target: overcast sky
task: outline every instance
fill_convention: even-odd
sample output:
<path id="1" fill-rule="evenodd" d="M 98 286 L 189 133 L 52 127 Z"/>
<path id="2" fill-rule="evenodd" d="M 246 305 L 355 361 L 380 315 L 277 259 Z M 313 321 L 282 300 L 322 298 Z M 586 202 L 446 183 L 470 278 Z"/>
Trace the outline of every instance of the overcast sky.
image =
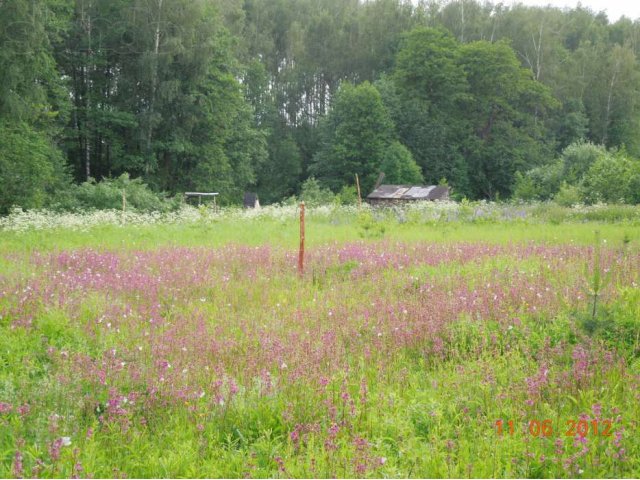
<path id="1" fill-rule="evenodd" d="M 604 11 L 606 12 L 610 22 L 615 22 L 623 15 L 634 20 L 640 18 L 640 0 L 584 0 L 580 2 L 576 0 L 503 0 L 505 5 L 511 5 L 515 3 L 521 3 L 527 5 L 538 5 L 542 6 L 549 5 L 560 7 L 575 8 L 579 2 L 583 7 L 587 7 L 596 12 Z"/>

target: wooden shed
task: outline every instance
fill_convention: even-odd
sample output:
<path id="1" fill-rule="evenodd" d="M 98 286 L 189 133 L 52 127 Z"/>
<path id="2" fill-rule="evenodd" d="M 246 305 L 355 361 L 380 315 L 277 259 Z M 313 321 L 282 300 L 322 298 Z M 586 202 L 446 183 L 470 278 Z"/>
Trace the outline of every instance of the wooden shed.
<path id="1" fill-rule="evenodd" d="M 401 185 L 380 185 L 366 197 L 366 201 L 372 205 L 392 205 L 420 201 L 430 201 L 449 200 L 450 188 L 447 186 L 423 186 Z"/>
<path id="2" fill-rule="evenodd" d="M 245 192 L 244 195 L 243 202 L 244 208 L 260 208 L 260 205 L 257 193 L 253 192 Z"/>

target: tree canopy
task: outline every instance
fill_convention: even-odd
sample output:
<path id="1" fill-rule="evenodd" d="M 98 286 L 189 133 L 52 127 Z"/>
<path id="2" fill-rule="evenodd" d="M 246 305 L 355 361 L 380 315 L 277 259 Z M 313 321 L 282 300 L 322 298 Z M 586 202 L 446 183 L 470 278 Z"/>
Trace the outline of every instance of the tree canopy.
<path id="1" fill-rule="evenodd" d="M 174 194 L 191 189 L 219 191 L 222 203 L 239 203 L 245 190 L 258 191 L 263 203 L 276 202 L 300 193 L 303 182 L 312 176 L 335 192 L 353 185 L 356 172 L 366 193 L 382 170 L 390 181 L 438 183 L 444 178 L 461 195 L 471 198 L 505 198 L 515 193 L 540 198 L 556 195 L 562 185 L 597 188 L 587 174 L 592 165 L 568 165 L 562 158 L 581 145 L 594 145 L 612 155 L 620 151 L 633 163 L 640 155 L 640 21 L 623 18 L 613 23 L 603 14 L 581 7 L 564 9 L 461 0 L 442 3 L 399 0 L 71 0 L 0 1 L 0 99 L 2 214 L 15 204 L 30 207 L 61 204 L 55 197 L 90 179 L 117 178 L 126 172 L 156 192 Z"/>

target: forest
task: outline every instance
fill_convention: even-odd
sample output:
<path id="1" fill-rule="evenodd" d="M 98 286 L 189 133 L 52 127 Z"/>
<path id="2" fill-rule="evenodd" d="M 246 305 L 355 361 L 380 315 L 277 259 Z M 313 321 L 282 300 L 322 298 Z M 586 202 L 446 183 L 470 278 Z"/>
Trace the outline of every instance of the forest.
<path id="1" fill-rule="evenodd" d="M 190 190 L 218 192 L 221 204 L 239 204 L 245 191 L 256 191 L 262 203 L 275 203 L 299 194 L 305 182 L 348 198 L 358 173 L 365 196 L 383 171 L 386 183 L 449 184 L 457 198 L 551 200 L 561 203 L 640 203 L 640 21 L 624 17 L 612 23 L 605 14 L 582 7 L 562 9 L 474 1 L 322 0 L 0 0 L 0 215 L 14 207 L 65 209 L 96 206 L 100 194 L 119 185 L 132 185 L 159 198 L 169 198 Z"/>

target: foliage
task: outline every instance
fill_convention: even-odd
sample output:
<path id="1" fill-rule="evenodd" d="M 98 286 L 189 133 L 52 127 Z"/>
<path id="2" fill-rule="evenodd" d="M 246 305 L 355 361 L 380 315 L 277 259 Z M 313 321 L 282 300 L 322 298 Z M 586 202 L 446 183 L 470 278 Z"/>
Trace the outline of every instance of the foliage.
<path id="1" fill-rule="evenodd" d="M 174 193 L 188 189 L 219 191 L 221 203 L 239 202 L 246 187 L 256 183 L 256 170 L 266 156 L 264 134 L 255 126 L 252 109 L 247 104 L 237 78 L 237 70 L 230 39 L 218 12 L 212 4 L 201 0 L 148 3 L 141 7 L 131 0 L 117 1 L 77 2 L 73 25 L 59 59 L 64 74 L 71 78 L 71 95 L 75 111 L 66 131 L 65 144 L 78 180 L 127 173 L 142 177 L 157 189 Z"/>
<path id="2" fill-rule="evenodd" d="M 562 175 L 563 180 L 574 185 L 580 183 L 593 164 L 597 161 L 607 156 L 608 154 L 605 148 L 601 145 L 596 145 L 590 142 L 586 142 L 581 140 L 566 147 L 563 151 L 561 156 L 561 160 L 563 164 Z"/>
<path id="3" fill-rule="evenodd" d="M 544 140 L 545 134 L 544 119 L 546 112 L 556 107 L 558 102 L 552 97 L 550 90 L 532 78 L 531 73 L 520 65 L 513 49 L 505 42 L 492 43 L 480 41 L 461 46 L 461 62 L 469 87 L 471 97 L 467 103 L 467 117 L 472 136 L 465 149 L 470 168 L 474 173 L 472 185 L 474 195 L 478 198 L 493 198 L 497 195 L 506 197 L 511 195 L 516 171 L 543 164 L 552 152 Z"/>
<path id="4" fill-rule="evenodd" d="M 268 125 L 270 129 L 267 139 L 268 157 L 260 166 L 257 172 L 257 187 L 260 198 L 265 204 L 273 203 L 296 193 L 302 173 L 302 154 L 284 120 L 278 115 L 272 112 L 264 120 L 262 125 Z"/>
<path id="5" fill-rule="evenodd" d="M 322 187 L 319 181 L 313 177 L 309 177 L 305 182 L 303 182 L 300 194 L 300 199 L 310 206 L 316 206 L 329 204 L 333 202 L 334 194 L 329 189 Z"/>
<path id="6" fill-rule="evenodd" d="M 603 152 L 623 151 L 633 163 L 640 155 L 640 65 L 637 60 L 640 25 L 626 18 L 610 23 L 606 16 L 582 7 L 563 9 L 465 0 L 445 2 L 306 0 L 145 1 L 133 0 L 32 0 L 0 2 L 0 121 L 6 129 L 34 131 L 34 151 L 40 151 L 36 137 L 62 153 L 61 177 L 68 169 L 77 184 L 92 178 L 114 178 L 126 172 L 143 180 L 153 191 L 174 194 L 194 189 L 218 191 L 222 205 L 239 204 L 245 191 L 257 191 L 264 203 L 275 203 L 298 193 L 302 182 L 312 175 L 336 193 L 359 174 L 365 195 L 377 177 L 386 152 L 396 141 L 408 149 L 427 184 L 447 178 L 457 196 L 476 199 L 523 198 L 547 201 L 559 193 L 563 180 L 572 189 L 580 188 L 589 168 Z M 43 191 L 23 204 L 56 207 L 73 197 Z M 623 201 L 640 202 L 640 180 L 634 172 Z M 556 177 L 556 159 L 562 158 L 563 171 Z"/>
<path id="7" fill-rule="evenodd" d="M 468 86 L 464 77 L 464 72 L 459 63 L 459 44 L 444 31 L 424 28 L 418 28 L 406 34 L 397 56 L 396 67 L 391 78 L 381 80 L 381 90 L 396 125 L 400 141 L 409 149 L 428 183 L 435 184 L 443 177 L 450 179 L 452 185 L 459 193 L 470 194 L 468 164 L 464 156 L 463 144 L 460 140 L 468 135 L 463 102 L 467 97 Z"/>
<path id="8" fill-rule="evenodd" d="M 607 151 L 603 146 L 595 145 L 589 142 L 579 141 L 566 147 L 558 161 L 548 165 L 532 169 L 523 174 L 517 173 L 514 196 L 524 200 L 547 200 L 553 198 L 560 204 L 567 206 L 584 201 L 591 203 L 638 203 L 639 199 L 636 186 L 640 184 L 640 161 L 629 157 L 626 150 L 617 151 Z"/>
<path id="9" fill-rule="evenodd" d="M 339 205 L 354 205 L 358 203 L 358 196 L 357 187 L 354 185 L 345 185 L 338 193 L 335 197 L 335 202 Z M 362 191 L 361 194 L 362 197 Z"/>
<path id="10" fill-rule="evenodd" d="M 65 31 L 69 17 L 69 1 L 53 1 L 36 0 L 29 2 L 0 2 L 0 122 L 24 122 L 30 127 L 51 132 L 57 127 L 67 108 L 66 93 L 53 56 L 53 44 Z"/>
<path id="11" fill-rule="evenodd" d="M 87 209 L 101 209 L 105 210 L 112 209 L 130 209 L 134 211 L 147 212 L 162 211 L 167 209 L 169 205 L 162 197 L 151 191 L 147 185 L 143 183 L 141 178 L 131 179 L 126 173 L 115 179 L 104 179 L 99 182 L 92 179 L 77 186 L 71 191 L 72 199 L 60 207 Z"/>
<path id="12" fill-rule="evenodd" d="M 632 201 L 632 196 L 637 194 L 631 191 L 631 180 L 635 181 L 640 170 L 638 166 L 640 162 L 631 160 L 621 154 L 609 154 L 602 156 L 594 162 L 584 176 L 583 185 L 584 194 L 587 201 L 594 203 L 600 202 L 611 203 L 622 203 Z"/>
<path id="13" fill-rule="evenodd" d="M 570 207 L 578 204 L 583 203 L 584 198 L 583 197 L 582 189 L 579 187 L 574 185 L 570 185 L 565 182 L 563 182 L 558 192 L 554 195 L 553 200 L 558 204 L 565 207 Z"/>
<path id="14" fill-rule="evenodd" d="M 420 185 L 424 183 L 424 178 L 420 169 L 413 158 L 409 150 L 397 141 L 389 145 L 384 153 L 384 157 L 380 169 L 385 175 L 384 179 L 385 183 L 396 184 L 407 184 Z"/>
<path id="15" fill-rule="evenodd" d="M 410 33 L 398 55 L 394 79 L 396 86 L 384 88 L 401 139 L 409 148 L 424 172 L 428 181 L 435 183 L 442 177 L 448 178 L 457 191 L 478 198 L 492 198 L 498 195 L 509 196 L 512 191 L 516 172 L 542 163 L 552 150 L 545 140 L 544 115 L 558 105 L 549 90 L 531 77 L 530 72 L 520 66 L 515 53 L 506 42 L 493 43 L 480 41 L 462 45 L 443 31 L 421 28 Z"/>
<path id="16" fill-rule="evenodd" d="M 60 151 L 52 143 L 45 133 L 35 130 L 25 123 L 16 123 L 0 122 L 0 192 L 0 214 L 6 214 L 12 206 L 16 205 L 26 208 L 42 208 L 51 198 L 53 193 L 66 187 L 68 180 L 63 158 Z"/>
<path id="17" fill-rule="evenodd" d="M 364 210 L 358 214 L 357 223 L 359 236 L 364 239 L 376 239 L 381 238 L 384 236 L 386 229 L 385 222 L 380 219 L 375 217 L 373 213 L 367 210 Z"/>
<path id="18" fill-rule="evenodd" d="M 333 107 L 321 126 L 322 132 L 321 148 L 314 158 L 309 171 L 334 192 L 339 191 L 342 187 L 353 183 L 355 174 L 359 175 L 362 192 L 369 192 L 374 184 L 378 175 L 388 147 L 393 140 L 394 128 L 390 117 L 382 101 L 380 94 L 374 86 L 366 82 L 357 86 L 344 82 L 334 101 Z"/>

